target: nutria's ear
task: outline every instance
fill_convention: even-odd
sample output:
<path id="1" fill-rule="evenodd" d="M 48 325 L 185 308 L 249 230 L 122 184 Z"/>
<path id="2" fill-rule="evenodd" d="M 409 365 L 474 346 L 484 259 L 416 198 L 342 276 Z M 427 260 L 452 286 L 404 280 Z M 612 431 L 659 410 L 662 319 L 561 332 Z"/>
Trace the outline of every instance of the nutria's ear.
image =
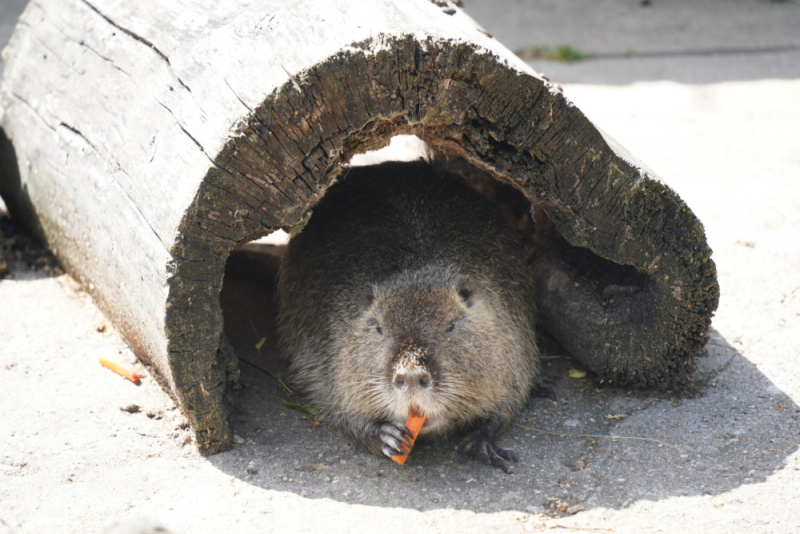
<path id="1" fill-rule="evenodd" d="M 457 281 L 456 290 L 464 303 L 469 304 L 474 291 L 473 283 L 467 278 L 461 278 Z"/>

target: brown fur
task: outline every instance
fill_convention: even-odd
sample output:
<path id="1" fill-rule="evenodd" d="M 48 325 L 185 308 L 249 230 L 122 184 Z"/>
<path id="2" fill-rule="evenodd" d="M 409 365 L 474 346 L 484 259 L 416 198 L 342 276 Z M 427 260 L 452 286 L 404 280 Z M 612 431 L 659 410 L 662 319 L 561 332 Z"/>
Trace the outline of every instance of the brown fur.
<path id="1" fill-rule="evenodd" d="M 279 321 L 280 346 L 289 363 L 293 382 L 326 417 L 354 443 L 380 455 L 380 427 L 386 423 L 403 424 L 410 409 L 422 410 L 429 416 L 421 435 L 442 436 L 461 426 L 487 423 L 501 431 L 525 402 L 538 377 L 533 288 L 518 239 L 497 208 L 457 177 L 439 175 L 424 163 L 392 163 L 354 169 L 321 200 L 304 230 L 291 240 L 279 277 L 280 310 Z M 405 390 L 392 384 L 399 374 L 409 378 Z"/>

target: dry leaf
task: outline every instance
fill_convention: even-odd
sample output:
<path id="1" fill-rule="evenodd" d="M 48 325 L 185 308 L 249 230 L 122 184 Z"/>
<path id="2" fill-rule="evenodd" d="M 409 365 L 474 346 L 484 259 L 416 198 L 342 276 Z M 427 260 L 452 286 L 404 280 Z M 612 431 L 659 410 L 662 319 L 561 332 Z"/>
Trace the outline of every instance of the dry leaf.
<path id="1" fill-rule="evenodd" d="M 586 372 L 578 369 L 576 368 L 570 368 L 568 372 L 570 378 L 578 379 L 583 378 L 586 376 Z"/>

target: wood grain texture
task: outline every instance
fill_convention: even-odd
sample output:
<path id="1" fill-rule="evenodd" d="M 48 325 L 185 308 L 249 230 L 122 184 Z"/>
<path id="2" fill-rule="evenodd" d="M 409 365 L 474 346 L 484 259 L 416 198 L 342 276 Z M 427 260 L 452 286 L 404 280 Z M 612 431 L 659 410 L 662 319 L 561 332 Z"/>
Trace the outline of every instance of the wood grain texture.
<path id="1" fill-rule="evenodd" d="M 123 332 L 139 356 L 154 363 L 190 418 L 202 450 L 212 452 L 231 445 L 227 423 L 229 386 L 236 376 L 236 361 L 224 347 L 219 295 L 228 254 L 236 247 L 279 228 L 297 231 L 352 155 L 384 146 L 394 134 L 416 134 L 445 156 L 458 157 L 523 193 L 535 206 L 541 251 L 534 261 L 545 325 L 587 368 L 614 382 L 642 386 L 683 383 L 690 379 L 694 355 L 703 345 L 718 296 L 714 267 L 701 225 L 680 198 L 588 121 L 558 89 L 536 75 L 500 44 L 482 33 L 461 10 L 451 17 L 426 0 L 276 1 L 265 5 L 229 0 L 209 5 L 198 0 L 121 2 L 106 0 L 34 0 L 27 8 L 7 50 L 0 123 L 13 144 L 20 175 L 0 178 L 0 189 L 13 215 L 32 218 L 63 265 L 85 286 Z"/>

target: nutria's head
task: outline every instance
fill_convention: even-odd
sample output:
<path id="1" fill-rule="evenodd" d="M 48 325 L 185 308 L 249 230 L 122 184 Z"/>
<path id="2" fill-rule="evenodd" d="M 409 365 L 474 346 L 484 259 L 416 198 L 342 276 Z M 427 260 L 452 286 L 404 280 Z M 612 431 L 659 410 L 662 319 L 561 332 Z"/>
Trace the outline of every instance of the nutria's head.
<path id="1" fill-rule="evenodd" d="M 370 420 L 405 421 L 409 411 L 426 413 L 428 420 L 423 430 L 427 434 L 443 433 L 462 423 L 487 416 L 508 385 L 509 362 L 506 356 L 513 343 L 502 327 L 495 295 L 471 278 L 445 269 L 399 273 L 388 281 L 370 286 L 366 291 L 361 312 L 342 334 L 333 368 L 336 378 L 333 382 L 344 400 L 343 409 L 361 414 Z"/>

